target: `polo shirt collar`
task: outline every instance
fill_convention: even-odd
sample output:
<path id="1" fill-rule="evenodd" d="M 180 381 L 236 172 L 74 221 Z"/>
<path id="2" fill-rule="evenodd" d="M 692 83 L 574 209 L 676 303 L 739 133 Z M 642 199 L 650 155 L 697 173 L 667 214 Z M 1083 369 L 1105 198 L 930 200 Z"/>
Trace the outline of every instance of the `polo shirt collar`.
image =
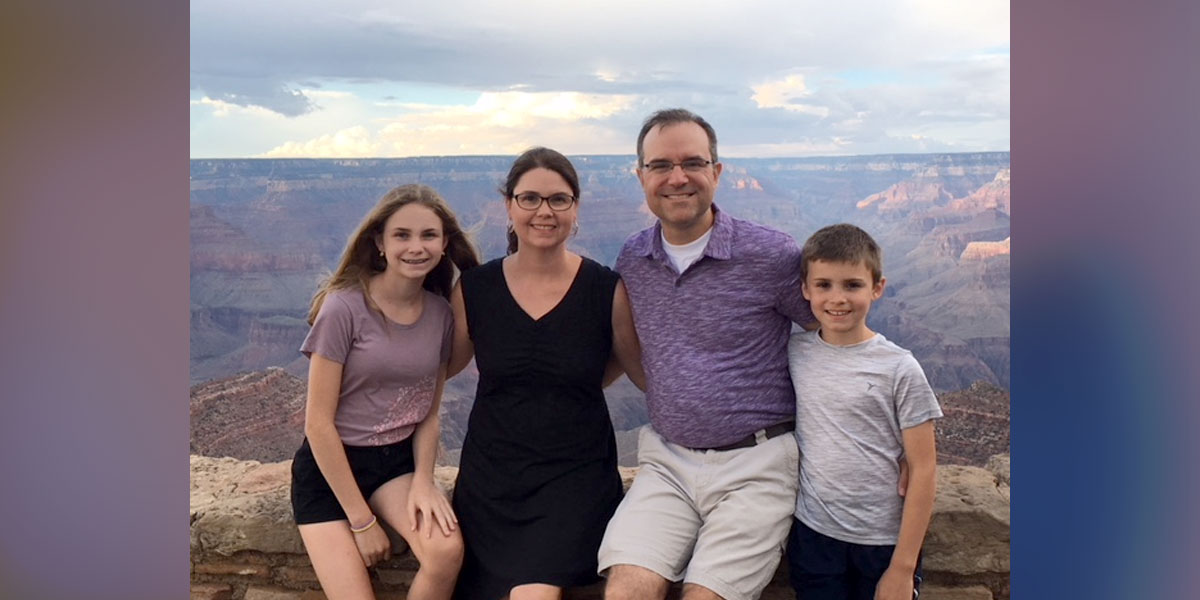
<path id="1" fill-rule="evenodd" d="M 714 201 L 712 208 L 714 215 L 714 223 L 711 230 L 711 235 L 702 255 L 719 260 L 728 260 L 732 257 L 733 233 L 733 224 L 731 218 L 718 207 Z M 642 238 L 638 247 L 633 248 L 634 252 L 641 256 L 652 257 L 659 262 L 668 263 L 669 259 L 663 247 L 661 222 L 656 220 L 651 235 Z"/>

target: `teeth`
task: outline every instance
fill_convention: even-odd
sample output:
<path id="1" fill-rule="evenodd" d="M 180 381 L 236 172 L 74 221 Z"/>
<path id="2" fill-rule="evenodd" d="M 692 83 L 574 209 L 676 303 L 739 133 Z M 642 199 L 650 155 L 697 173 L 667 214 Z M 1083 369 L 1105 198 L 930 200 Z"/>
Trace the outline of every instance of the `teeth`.
<path id="1" fill-rule="evenodd" d="M 530 226 L 535 229 L 544 230 L 551 230 L 557 227 L 553 225 L 534 224 Z"/>
<path id="2" fill-rule="evenodd" d="M 849 314 L 850 311 L 825 311 L 829 314 L 835 316 L 845 316 L 843 315 Z"/>

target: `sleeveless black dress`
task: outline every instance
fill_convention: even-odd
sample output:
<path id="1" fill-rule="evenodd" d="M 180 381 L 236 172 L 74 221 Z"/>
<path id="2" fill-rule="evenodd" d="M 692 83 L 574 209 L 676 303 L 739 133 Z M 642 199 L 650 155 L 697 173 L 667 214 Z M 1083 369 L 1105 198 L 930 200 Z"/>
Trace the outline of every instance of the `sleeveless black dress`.
<path id="1" fill-rule="evenodd" d="M 613 428 L 602 391 L 602 376 L 611 351 L 613 296 L 618 277 L 615 272 L 585 257 L 574 280 L 560 303 L 536 322 L 519 306 L 508 290 L 499 258 L 462 274 L 462 289 L 469 331 L 480 376 L 462 452 L 453 502 L 467 549 L 455 596 L 459 600 L 496 600 L 518 584 L 539 583 L 568 587 L 597 582 L 597 551 L 607 524 L 622 496 Z"/>

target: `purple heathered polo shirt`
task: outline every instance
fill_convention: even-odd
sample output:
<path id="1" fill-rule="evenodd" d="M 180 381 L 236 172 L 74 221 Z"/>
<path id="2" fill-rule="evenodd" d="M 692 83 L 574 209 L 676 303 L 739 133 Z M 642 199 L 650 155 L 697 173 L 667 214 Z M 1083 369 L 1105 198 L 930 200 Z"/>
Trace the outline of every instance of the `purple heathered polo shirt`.
<path id="1" fill-rule="evenodd" d="M 792 321 L 803 324 L 815 320 L 800 290 L 801 251 L 791 236 L 758 224 L 728 216 L 714 205 L 715 223 L 703 255 L 680 276 L 662 247 L 661 223 L 633 235 L 625 243 L 615 264 L 628 290 L 647 379 L 646 398 L 652 427 L 669 441 L 689 448 L 708 448 L 730 444 L 765 427 L 795 419 L 794 393 L 788 370 L 787 347 Z"/>

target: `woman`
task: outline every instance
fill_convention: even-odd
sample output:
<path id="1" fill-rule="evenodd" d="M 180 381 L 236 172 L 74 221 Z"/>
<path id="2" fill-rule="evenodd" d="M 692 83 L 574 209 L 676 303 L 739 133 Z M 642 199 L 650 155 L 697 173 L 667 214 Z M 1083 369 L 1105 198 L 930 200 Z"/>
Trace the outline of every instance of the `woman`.
<path id="1" fill-rule="evenodd" d="M 507 596 L 513 600 L 561 598 L 562 588 L 596 582 L 596 553 L 606 525 L 622 495 L 614 434 L 601 388 L 625 370 L 639 386 L 642 380 L 639 351 L 626 292 L 615 272 L 566 249 L 566 242 L 577 228 L 579 185 L 574 167 L 561 153 L 536 147 L 516 158 L 502 190 L 509 218 L 509 255 L 465 274 L 450 297 L 456 320 L 451 374 L 457 373 L 474 353 L 481 377 L 463 446 L 454 502 L 466 543 L 466 555 L 456 598 L 493 600 Z"/>
<path id="2" fill-rule="evenodd" d="M 432 478 L 439 433 L 438 411 L 452 339 L 453 317 L 446 298 L 452 286 L 455 264 L 462 271 L 478 265 L 477 254 L 444 201 L 427 185 L 405 185 L 389 191 L 366 216 L 349 239 L 336 271 L 318 288 L 307 319 L 312 327 L 300 350 L 310 358 L 304 440 L 293 461 L 292 503 L 296 522 L 317 576 L 328 599 L 374 598 L 367 568 L 390 557 L 390 540 L 378 522 L 381 517 L 407 541 L 420 565 L 407 597 L 415 599 L 449 599 L 461 564 L 463 544 L 451 506 Z"/>

